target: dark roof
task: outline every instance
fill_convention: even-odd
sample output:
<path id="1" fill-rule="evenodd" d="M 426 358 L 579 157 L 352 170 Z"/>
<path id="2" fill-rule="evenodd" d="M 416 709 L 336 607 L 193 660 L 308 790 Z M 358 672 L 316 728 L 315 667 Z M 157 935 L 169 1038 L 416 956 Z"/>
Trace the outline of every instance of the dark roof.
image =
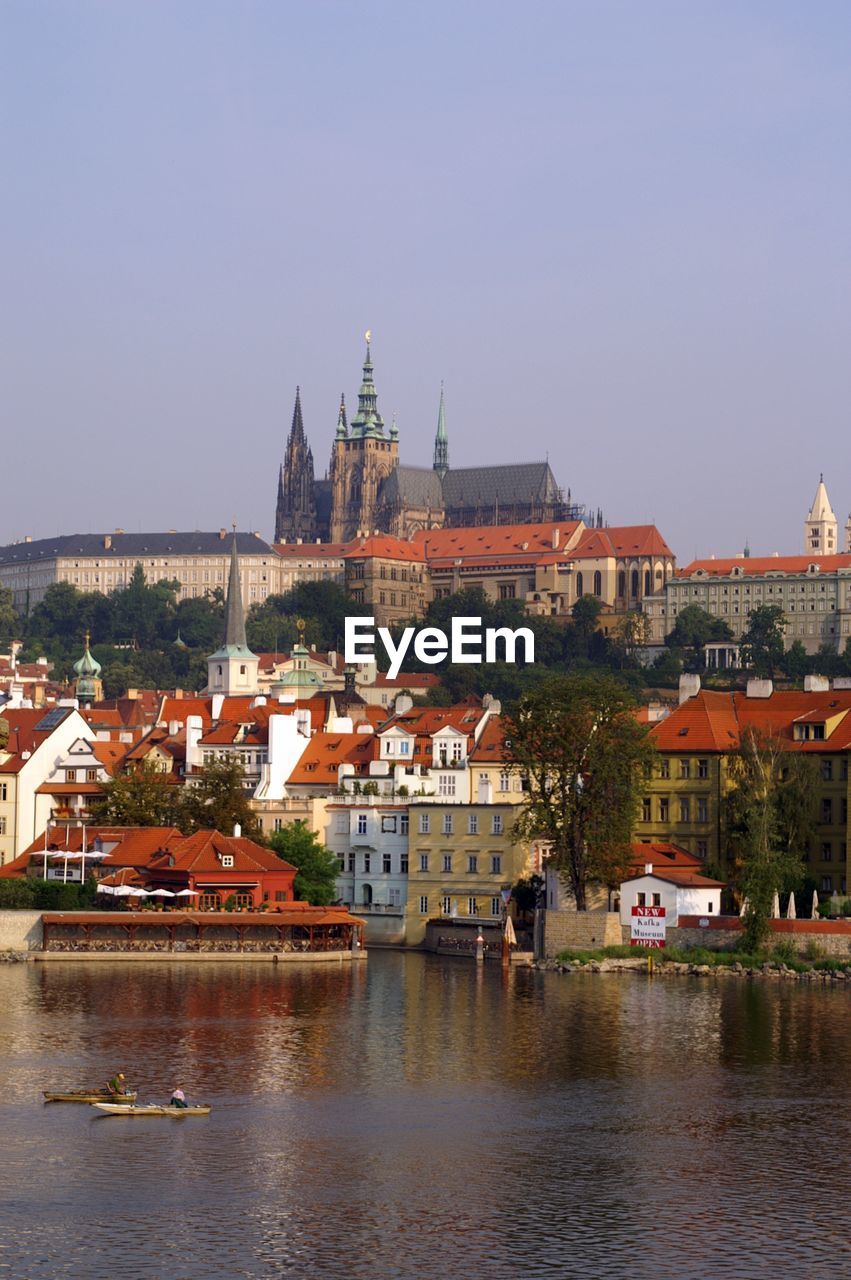
<path id="1" fill-rule="evenodd" d="M 382 483 L 378 497 L 378 505 L 401 503 L 409 508 L 443 510 L 443 499 L 440 477 L 433 469 L 399 464 Z"/>
<path id="2" fill-rule="evenodd" d="M 498 502 L 506 506 L 538 502 L 554 502 L 560 500 L 560 491 L 548 462 L 543 462 L 450 469 L 443 479 L 443 501 L 447 509 L 468 506 L 491 506 Z"/>
<path id="3" fill-rule="evenodd" d="M 230 554 L 232 535 L 228 532 L 224 538 L 219 532 L 189 532 L 118 533 L 108 534 L 73 534 L 13 544 L 0 548 L 0 563 L 15 563 L 48 559 L 57 556 L 81 556 L 104 558 L 131 558 L 143 559 L 148 556 L 186 555 L 193 554 L 226 556 Z M 236 533 L 237 548 L 240 555 L 273 555 L 271 546 L 252 532 Z"/>

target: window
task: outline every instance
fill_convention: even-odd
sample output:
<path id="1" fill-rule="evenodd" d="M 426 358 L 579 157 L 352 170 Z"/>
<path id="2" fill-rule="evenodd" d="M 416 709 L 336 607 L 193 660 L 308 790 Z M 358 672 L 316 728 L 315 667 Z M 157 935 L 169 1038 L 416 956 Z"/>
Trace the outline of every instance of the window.
<path id="1" fill-rule="evenodd" d="M 97 772 L 98 772 L 96 768 L 90 768 L 86 770 L 86 781 L 91 782 L 97 781 Z"/>
<path id="2" fill-rule="evenodd" d="M 363 835 L 367 833 L 367 814 L 363 813 L 359 813 L 357 816 L 357 834 Z"/>
<path id="3" fill-rule="evenodd" d="M 455 776 L 440 774 L 438 782 L 438 794 L 445 797 L 454 797 L 456 793 L 456 781 Z"/>
<path id="4" fill-rule="evenodd" d="M 659 777 L 666 780 L 670 778 L 670 761 L 666 758 L 661 760 L 659 770 Z"/>
<path id="5" fill-rule="evenodd" d="M 636 905 L 640 907 L 646 906 L 646 894 L 643 892 L 639 892 L 637 895 L 637 900 Z"/>
<path id="6" fill-rule="evenodd" d="M 409 857 L 407 853 L 402 853 L 400 860 L 400 873 L 407 876 L 409 869 Z"/>
<path id="7" fill-rule="evenodd" d="M 66 782 L 76 782 L 77 778 L 77 769 L 66 769 Z"/>
<path id="8" fill-rule="evenodd" d="M 652 897 L 652 901 L 651 905 L 655 907 L 661 907 L 661 897 L 660 893 L 653 892 Z"/>
<path id="9" fill-rule="evenodd" d="M 399 755 L 406 755 L 410 754 L 410 743 L 407 739 L 399 740 Z"/>
<path id="10" fill-rule="evenodd" d="M 363 868 L 365 873 L 369 873 L 371 870 L 371 856 L 370 852 L 364 852 L 363 859 Z"/>
<path id="11" fill-rule="evenodd" d="M 390 874 L 392 870 L 392 861 L 391 854 L 385 852 L 382 857 L 382 869 L 385 874 Z"/>
<path id="12" fill-rule="evenodd" d="M 476 874 L 478 869 L 477 864 L 478 860 L 476 855 L 468 855 L 468 874 Z"/>
<path id="13" fill-rule="evenodd" d="M 445 835 L 453 833 L 453 815 L 446 813 L 442 817 L 442 833 Z"/>
<path id="14" fill-rule="evenodd" d="M 217 910 L 220 905 L 220 897 L 218 893 L 212 892 L 201 894 L 198 900 L 198 909 L 200 912 Z"/>
<path id="15" fill-rule="evenodd" d="M 642 822 L 651 822 L 652 819 L 651 814 L 651 801 L 650 797 L 644 797 L 642 800 Z"/>
<path id="16" fill-rule="evenodd" d="M 833 884 L 831 875 L 824 875 L 821 880 L 821 892 L 832 892 Z"/>
<path id="17" fill-rule="evenodd" d="M 502 902 L 500 897 L 492 897 L 490 900 L 490 913 L 492 917 L 501 917 Z"/>
<path id="18" fill-rule="evenodd" d="M 397 819 L 395 815 L 391 816 L 382 816 L 381 827 L 382 832 L 390 832 L 395 833 L 397 829 Z"/>
<path id="19" fill-rule="evenodd" d="M 669 820 L 669 802 L 668 798 L 664 797 L 659 799 L 659 818 L 660 822 L 667 823 Z"/>
<path id="20" fill-rule="evenodd" d="M 419 909 L 420 913 L 424 915 L 428 913 L 428 898 L 425 894 L 419 897 Z"/>
<path id="21" fill-rule="evenodd" d="M 700 823 L 706 823 L 708 820 L 708 801 L 704 796 L 697 799 L 697 821 Z"/>
<path id="22" fill-rule="evenodd" d="M 832 846 L 831 842 L 822 842 L 821 849 L 821 860 L 827 862 L 832 860 Z"/>
<path id="23" fill-rule="evenodd" d="M 690 776 L 690 761 L 687 759 L 681 759 L 679 763 L 679 776 L 681 780 L 687 780 Z"/>
<path id="24" fill-rule="evenodd" d="M 468 912 L 469 916 L 476 916 L 478 913 L 477 899 L 474 897 L 467 898 Z"/>
<path id="25" fill-rule="evenodd" d="M 501 874 L 501 855 L 491 855 L 491 874 Z"/>
<path id="26" fill-rule="evenodd" d="M 288 901 L 288 896 L 286 890 L 275 890 L 275 902 L 284 902 Z"/>
<path id="27" fill-rule="evenodd" d="M 450 896 L 446 895 L 441 898 L 441 910 L 443 915 L 447 916 L 451 915 L 452 905 L 452 900 Z"/>
<path id="28" fill-rule="evenodd" d="M 499 781 L 499 792 L 508 792 L 510 784 L 510 776 L 508 771 L 504 770 L 500 772 Z"/>
<path id="29" fill-rule="evenodd" d="M 832 823 L 832 798 L 823 798 L 821 802 L 821 816 L 820 820 L 822 824 L 828 824 Z"/>
<path id="30" fill-rule="evenodd" d="M 3 781 L 0 785 L 0 801 L 7 801 L 7 784 Z"/>
<path id="31" fill-rule="evenodd" d="M 0 816 L 0 837 L 6 834 L 6 816 Z"/>
<path id="32" fill-rule="evenodd" d="M 340 873 L 344 873 L 346 868 L 346 862 L 345 855 L 341 854 L 338 859 Z"/>
<path id="33" fill-rule="evenodd" d="M 451 873 L 452 869 L 452 854 L 443 854 L 443 872 L 447 873 Z"/>
<path id="34" fill-rule="evenodd" d="M 833 762 L 831 758 L 826 758 L 821 761 L 821 776 L 824 781 L 831 781 L 833 777 Z"/>
<path id="35" fill-rule="evenodd" d="M 419 865 L 420 872 L 427 872 L 429 868 L 429 858 L 428 854 L 420 854 Z"/>
<path id="36" fill-rule="evenodd" d="M 234 864 L 234 859 L 233 855 L 223 854 L 221 861 L 223 868 L 233 868 Z"/>
<path id="37" fill-rule="evenodd" d="M 593 593 L 598 597 L 602 596 L 602 573 L 598 570 L 594 572 L 593 585 Z"/>
<path id="38" fill-rule="evenodd" d="M 502 834 L 503 830 L 503 819 L 501 814 L 494 814 L 492 817 L 492 834 Z"/>
<path id="39" fill-rule="evenodd" d="M 582 572 L 578 572 L 576 576 L 576 595 L 578 599 L 584 594 L 584 585 Z"/>
<path id="40" fill-rule="evenodd" d="M 478 814 L 468 814 L 468 834 L 478 834 Z"/>
<path id="41" fill-rule="evenodd" d="M 400 815 L 400 834 L 407 836 L 409 829 L 409 818 L 407 813 Z"/>
<path id="42" fill-rule="evenodd" d="M 510 583 L 506 584 L 499 584 L 498 592 L 500 600 L 514 599 L 516 596 L 516 589 L 514 583 Z"/>
<path id="43" fill-rule="evenodd" d="M 708 841 L 704 839 L 699 839 L 697 842 L 697 849 L 696 847 L 697 856 L 705 859 L 708 855 Z"/>
<path id="44" fill-rule="evenodd" d="M 356 870 L 356 855 L 353 851 L 348 854 L 348 873 L 354 874 Z"/>
<path id="45" fill-rule="evenodd" d="M 697 777 L 700 779 L 705 779 L 709 777 L 708 768 L 708 760 L 704 759 L 700 759 L 697 763 Z"/>
<path id="46" fill-rule="evenodd" d="M 428 834 L 430 830 L 430 815 L 427 813 L 421 813 L 419 816 L 419 830 L 420 834 Z"/>
<path id="47" fill-rule="evenodd" d="M 335 817 L 335 830 L 336 834 L 346 834 L 348 830 L 348 816 L 345 814 L 337 814 Z M 276 823 L 280 823 L 281 819 L 275 819 Z M 276 826 L 275 830 L 281 830 L 280 826 Z"/>
<path id="48" fill-rule="evenodd" d="M 690 819 L 690 802 L 688 798 L 680 798 L 679 803 L 679 819 L 680 823 L 689 823 Z"/>

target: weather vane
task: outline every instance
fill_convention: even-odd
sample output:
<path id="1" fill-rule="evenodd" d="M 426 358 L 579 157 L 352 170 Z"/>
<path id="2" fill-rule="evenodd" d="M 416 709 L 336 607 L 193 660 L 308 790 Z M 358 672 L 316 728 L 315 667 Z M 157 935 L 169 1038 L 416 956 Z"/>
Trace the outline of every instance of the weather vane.
<path id="1" fill-rule="evenodd" d="M 304 635 L 306 627 L 305 619 L 298 617 L 296 620 L 296 626 L 299 638 L 299 644 L 303 645 L 304 641 Z"/>
<path id="2" fill-rule="evenodd" d="M 365 334 L 365 338 L 368 345 L 371 343 L 371 329 L 368 329 Z"/>

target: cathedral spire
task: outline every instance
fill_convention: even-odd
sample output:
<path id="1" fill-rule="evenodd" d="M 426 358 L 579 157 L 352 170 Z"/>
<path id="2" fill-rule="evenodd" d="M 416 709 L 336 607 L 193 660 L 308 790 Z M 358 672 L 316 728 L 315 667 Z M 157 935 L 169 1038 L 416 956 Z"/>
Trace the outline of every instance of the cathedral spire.
<path id="1" fill-rule="evenodd" d="M 445 421 L 444 390 L 442 381 L 441 386 L 437 429 L 435 441 L 433 467 L 442 477 L 449 468 L 448 449 L 448 440 Z"/>
<path id="2" fill-rule="evenodd" d="M 239 569 L 236 531 L 234 530 L 232 545 L 226 606 L 225 629 L 223 644 L 225 648 L 236 647 L 247 649 L 247 645 Z"/>
<path id="3" fill-rule="evenodd" d="M 316 514 L 313 457 L 305 436 L 299 387 L 297 387 L 291 429 L 287 440 L 284 461 L 280 469 L 275 522 L 274 542 L 294 541 L 300 538 L 308 542 L 316 537 Z"/>
<path id="4" fill-rule="evenodd" d="M 208 692 L 232 695 L 241 693 L 252 694 L 256 692 L 259 660 L 248 647 L 247 643 L 238 558 L 238 538 L 234 525 L 225 611 L 225 624 L 223 640 L 218 650 L 207 658 L 208 676 Z"/>
<path id="5" fill-rule="evenodd" d="M 345 404 L 345 397 L 342 393 L 338 415 L 336 434 L 336 439 L 346 439 L 348 435 L 348 431 Z"/>
<path id="6" fill-rule="evenodd" d="M 371 358 L 371 331 L 366 330 L 366 350 L 363 367 L 363 378 L 358 397 L 358 411 L 352 422 L 352 438 L 371 436 L 384 438 L 384 425 L 383 420 L 377 409 L 377 394 L 373 379 L 373 366 Z"/>
<path id="7" fill-rule="evenodd" d="M 297 385 L 292 425 L 290 436 L 288 444 L 296 443 L 305 443 L 305 437 L 302 416 L 302 412 L 300 400 L 300 387 Z"/>

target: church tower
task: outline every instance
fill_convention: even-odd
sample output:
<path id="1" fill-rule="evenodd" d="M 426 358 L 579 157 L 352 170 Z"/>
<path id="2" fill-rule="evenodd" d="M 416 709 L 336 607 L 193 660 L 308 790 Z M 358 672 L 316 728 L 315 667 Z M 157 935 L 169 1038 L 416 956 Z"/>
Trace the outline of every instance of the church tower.
<path id="1" fill-rule="evenodd" d="M 220 693 L 227 696 L 256 694 L 258 686 L 258 657 L 251 652 L 247 645 L 240 579 L 236 531 L 234 531 L 232 547 L 225 617 L 225 629 L 222 646 L 207 659 L 208 671 L 207 693 L 212 694 Z"/>
<path id="2" fill-rule="evenodd" d="M 443 478 L 449 468 L 448 443 L 445 421 L 444 394 L 443 383 L 441 389 L 437 429 L 434 448 L 433 469 Z"/>
<path id="3" fill-rule="evenodd" d="M 385 435 L 384 422 L 378 410 L 371 355 L 371 333 L 366 334 L 367 345 L 363 368 L 363 378 L 358 397 L 358 410 L 349 427 L 341 409 L 332 454 L 330 481 L 332 504 L 329 537 L 330 542 L 348 542 L 363 530 L 371 532 L 375 529 L 378 492 L 382 482 L 398 464 L 398 441 L 395 426 Z"/>
<path id="4" fill-rule="evenodd" d="M 820 480 L 812 506 L 805 522 L 805 554 L 832 555 L 838 553 L 837 532 L 838 527 L 836 517 L 832 509 L 823 480 L 823 475 L 820 475 Z"/>
<path id="5" fill-rule="evenodd" d="M 90 635 L 88 630 L 85 634 L 85 648 L 83 657 L 74 664 L 75 680 L 75 695 L 81 705 L 88 705 L 103 699 L 103 685 L 100 677 L 102 668 L 92 656 L 90 652 Z"/>
<path id="6" fill-rule="evenodd" d="M 292 425 L 287 442 L 284 461 L 280 469 L 275 525 L 274 542 L 294 541 L 300 538 L 306 541 L 313 541 L 316 536 L 316 510 L 313 457 L 304 433 L 300 400 L 300 390 L 297 386 Z"/>

